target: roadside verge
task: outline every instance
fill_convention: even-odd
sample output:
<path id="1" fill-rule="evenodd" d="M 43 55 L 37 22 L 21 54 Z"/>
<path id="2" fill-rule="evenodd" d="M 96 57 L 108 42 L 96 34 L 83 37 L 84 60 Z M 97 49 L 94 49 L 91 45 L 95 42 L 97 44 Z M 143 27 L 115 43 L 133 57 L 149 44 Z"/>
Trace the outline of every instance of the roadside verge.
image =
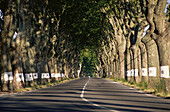
<path id="1" fill-rule="evenodd" d="M 125 86 L 127 86 L 131 88 L 139 90 L 139 91 L 147 94 L 156 96 L 157 97 L 166 99 L 170 99 L 170 94 L 166 93 L 161 93 L 157 92 L 153 89 L 149 88 L 146 87 L 148 86 L 138 83 L 132 83 L 131 81 L 131 83 L 124 80 L 116 80 L 109 78 L 104 78 L 111 81 L 113 81 L 118 82 Z"/>

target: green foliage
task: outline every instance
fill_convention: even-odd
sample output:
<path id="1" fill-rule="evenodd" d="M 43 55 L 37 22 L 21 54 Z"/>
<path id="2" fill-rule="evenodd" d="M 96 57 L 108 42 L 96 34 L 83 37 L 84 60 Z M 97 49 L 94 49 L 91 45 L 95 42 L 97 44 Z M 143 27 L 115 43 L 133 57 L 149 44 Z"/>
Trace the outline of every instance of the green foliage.
<path id="1" fill-rule="evenodd" d="M 143 88 L 147 88 L 148 87 L 148 83 L 146 82 L 145 81 L 142 85 Z"/>
<path id="2" fill-rule="evenodd" d="M 93 74 L 94 78 L 97 78 L 97 75 L 95 74 Z"/>
<path id="3" fill-rule="evenodd" d="M 127 82 L 128 81 L 124 78 L 121 78 L 122 83 L 123 82 Z"/>
<path id="4" fill-rule="evenodd" d="M 165 93 L 166 92 L 165 83 L 164 79 L 162 78 L 160 79 L 159 79 L 155 82 L 154 86 L 154 90 L 158 93 Z"/>
<path id="5" fill-rule="evenodd" d="M 91 75 L 92 74 L 96 71 L 96 67 L 94 66 L 98 63 L 97 56 L 97 55 L 95 51 L 91 49 L 86 49 L 88 48 L 81 50 L 80 57 L 80 62 L 81 62 L 83 66 L 82 69 L 83 73 L 88 74 L 86 75 Z"/>
<path id="6" fill-rule="evenodd" d="M 131 81 L 129 82 L 131 85 L 135 85 L 137 83 L 135 81 Z"/>
<path id="7" fill-rule="evenodd" d="M 117 77 L 112 80 L 114 81 L 119 81 L 119 79 Z"/>
<path id="8" fill-rule="evenodd" d="M 140 87 L 142 87 L 142 89 L 146 89 L 148 85 L 147 82 L 144 82 L 142 81 L 136 84 L 136 85 Z"/>
<path id="9" fill-rule="evenodd" d="M 68 3 L 66 3 L 67 5 L 66 10 L 63 16 L 62 17 L 62 24 L 61 24 L 64 29 L 69 35 L 69 40 L 72 46 L 76 46 L 79 49 L 83 49 L 87 46 L 93 46 L 97 48 L 99 48 L 101 44 L 100 43 L 100 39 L 101 41 L 103 37 L 101 35 L 103 31 L 102 26 L 103 25 L 106 18 L 104 18 L 103 14 L 100 7 L 102 4 L 101 0 L 99 1 L 94 0 L 76 1 L 71 0 L 69 1 L 65 1 Z"/>

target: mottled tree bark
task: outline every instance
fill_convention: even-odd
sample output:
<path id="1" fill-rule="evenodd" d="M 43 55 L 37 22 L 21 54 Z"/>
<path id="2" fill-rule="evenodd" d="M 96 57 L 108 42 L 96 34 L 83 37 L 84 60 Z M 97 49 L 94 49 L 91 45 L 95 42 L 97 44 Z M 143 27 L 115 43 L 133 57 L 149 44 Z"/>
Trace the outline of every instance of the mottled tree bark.
<path id="1" fill-rule="evenodd" d="M 159 54 L 160 58 L 159 56 L 160 62 L 160 66 L 169 66 L 170 67 L 170 25 L 164 32 L 162 35 L 160 35 L 156 41 L 158 46 Z M 169 74 L 170 72 L 170 68 L 169 69 Z"/>
<path id="2" fill-rule="evenodd" d="M 160 66 L 159 60 L 158 47 L 156 43 L 151 37 L 147 36 L 146 36 L 142 39 L 143 43 L 145 43 L 147 51 L 148 65 L 148 67 L 156 67 L 156 76 L 159 77 L 160 75 L 160 68 L 159 64 Z"/>
<path id="3" fill-rule="evenodd" d="M 5 45 L 2 48 L 2 58 L 3 62 L 2 64 L 2 68 L 5 68 L 2 71 L 2 73 L 7 72 L 11 72 L 13 71 L 14 74 L 14 70 L 12 70 L 12 67 L 11 60 L 12 56 L 11 51 L 15 50 L 11 47 L 11 45 L 12 41 L 14 32 L 15 32 L 16 28 L 16 20 L 15 22 L 16 16 L 16 2 L 12 0 L 11 0 L 7 2 L 7 6 L 5 8 L 7 9 L 3 10 L 4 12 L 4 25 L 1 33 L 2 39 L 2 45 Z M 12 90 L 12 88 L 8 87 L 9 88 L 4 88 L 2 87 L 3 90 Z M 9 86 L 11 83 L 11 81 L 9 81 Z M 5 83 L 4 85 L 6 85 Z"/>

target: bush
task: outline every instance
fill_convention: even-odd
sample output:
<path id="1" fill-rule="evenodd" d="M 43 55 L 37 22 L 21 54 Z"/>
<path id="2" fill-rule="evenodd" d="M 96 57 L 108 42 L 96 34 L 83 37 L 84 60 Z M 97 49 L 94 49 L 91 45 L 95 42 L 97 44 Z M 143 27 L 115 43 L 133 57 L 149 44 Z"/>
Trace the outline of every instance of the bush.
<path id="1" fill-rule="evenodd" d="M 140 83 L 137 83 L 137 86 L 142 87 L 142 82 L 138 82 Z"/>
<path id="2" fill-rule="evenodd" d="M 127 82 L 125 78 L 121 78 L 122 83 L 123 82 Z"/>
<path id="3" fill-rule="evenodd" d="M 135 85 L 137 83 L 134 81 L 129 82 L 131 85 Z"/>
<path id="4" fill-rule="evenodd" d="M 164 79 L 162 77 L 159 81 L 159 78 L 158 80 L 155 84 L 154 86 L 154 90 L 159 93 L 165 93 L 166 92 Z"/>
<path id="5" fill-rule="evenodd" d="M 146 89 L 148 85 L 147 82 L 142 82 L 142 81 L 136 84 L 136 85 L 140 87 L 142 87 L 142 89 Z"/>
<path id="6" fill-rule="evenodd" d="M 147 82 L 143 82 L 142 86 L 144 89 L 148 87 L 148 83 Z"/>

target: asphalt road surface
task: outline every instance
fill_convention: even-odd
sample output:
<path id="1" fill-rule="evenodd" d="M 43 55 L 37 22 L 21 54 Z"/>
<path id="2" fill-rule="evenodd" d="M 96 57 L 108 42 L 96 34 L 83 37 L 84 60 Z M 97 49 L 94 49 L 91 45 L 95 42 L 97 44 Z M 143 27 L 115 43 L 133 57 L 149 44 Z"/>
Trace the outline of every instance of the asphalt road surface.
<path id="1" fill-rule="evenodd" d="M 170 112 L 170 99 L 164 99 L 156 97 L 143 93 L 139 91 L 125 86 L 115 82 L 104 79 L 82 78 L 75 80 L 58 85 L 53 87 L 45 88 L 33 91 L 20 94 L 13 95 L 7 96 L 1 96 L 0 99 L 0 112 L 36 112 Z"/>

